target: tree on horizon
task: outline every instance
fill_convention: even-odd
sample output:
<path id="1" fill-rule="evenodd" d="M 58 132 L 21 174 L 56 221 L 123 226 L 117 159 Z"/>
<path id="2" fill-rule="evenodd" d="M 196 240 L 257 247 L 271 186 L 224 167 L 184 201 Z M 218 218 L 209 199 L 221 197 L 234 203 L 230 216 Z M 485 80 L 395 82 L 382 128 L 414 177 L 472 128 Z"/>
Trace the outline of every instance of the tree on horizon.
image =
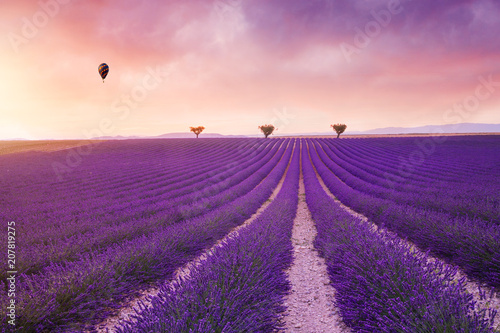
<path id="1" fill-rule="evenodd" d="M 202 126 L 197 126 L 199 127 L 190 127 L 190 131 L 191 131 L 196 134 L 196 138 L 198 138 L 199 134 L 206 128 Z"/>
<path id="2" fill-rule="evenodd" d="M 339 138 L 340 134 L 341 134 L 346 130 L 347 126 L 348 125 L 342 124 L 334 124 L 336 125 L 331 125 L 331 126 L 335 131 L 337 134 L 337 138 Z"/>
<path id="3" fill-rule="evenodd" d="M 275 129 L 274 125 L 266 125 L 268 124 L 257 127 L 262 131 L 262 132 L 265 136 L 265 138 L 272 134 Z"/>

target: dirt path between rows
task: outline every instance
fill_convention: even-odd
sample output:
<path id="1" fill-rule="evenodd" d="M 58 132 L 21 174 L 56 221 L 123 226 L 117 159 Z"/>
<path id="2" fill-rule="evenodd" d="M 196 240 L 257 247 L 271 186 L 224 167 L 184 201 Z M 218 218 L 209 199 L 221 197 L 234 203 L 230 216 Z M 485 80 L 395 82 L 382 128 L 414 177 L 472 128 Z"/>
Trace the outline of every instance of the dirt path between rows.
<path id="1" fill-rule="evenodd" d="M 305 200 L 305 191 L 303 178 L 301 173 L 299 188 L 299 202 L 292 233 L 292 241 L 294 249 L 294 262 L 287 272 L 289 280 L 292 286 L 292 291 L 285 300 L 284 305 L 288 308 L 284 317 L 286 332 L 329 333 L 351 332 L 342 321 L 339 313 L 333 302 L 335 293 L 328 276 L 325 261 L 314 248 L 313 243 L 317 233 L 315 225 Z"/>

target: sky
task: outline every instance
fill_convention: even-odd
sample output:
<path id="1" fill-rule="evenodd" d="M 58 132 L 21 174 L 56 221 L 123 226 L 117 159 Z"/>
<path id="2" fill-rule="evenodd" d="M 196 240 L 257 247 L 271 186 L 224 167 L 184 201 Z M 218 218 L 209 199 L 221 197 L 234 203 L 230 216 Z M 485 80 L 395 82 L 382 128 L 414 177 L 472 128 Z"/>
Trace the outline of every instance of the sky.
<path id="1" fill-rule="evenodd" d="M 174 132 L 188 132 L 190 126 L 205 126 L 205 132 L 227 134 L 259 134 L 258 125 L 274 124 L 279 134 L 333 131 L 330 124 L 343 123 L 348 126 L 346 133 L 390 126 L 407 127 L 461 123 L 462 122 L 500 124 L 500 0 L 163 0 L 86 0 L 15 0 L 1 3 L 0 15 L 0 138 L 53 139 L 87 138 L 105 135 L 158 135 Z M 101 63 L 108 63 L 110 70 L 104 84 L 97 69 Z"/>

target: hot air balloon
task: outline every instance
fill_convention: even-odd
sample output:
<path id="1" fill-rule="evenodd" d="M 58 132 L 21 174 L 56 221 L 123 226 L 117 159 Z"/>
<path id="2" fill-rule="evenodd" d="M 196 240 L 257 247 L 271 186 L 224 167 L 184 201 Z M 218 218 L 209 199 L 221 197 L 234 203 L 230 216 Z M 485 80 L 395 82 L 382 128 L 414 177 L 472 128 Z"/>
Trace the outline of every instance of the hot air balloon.
<path id="1" fill-rule="evenodd" d="M 99 65 L 98 69 L 99 73 L 103 80 L 103 82 L 109 71 L 109 66 L 105 63 L 103 63 Z"/>

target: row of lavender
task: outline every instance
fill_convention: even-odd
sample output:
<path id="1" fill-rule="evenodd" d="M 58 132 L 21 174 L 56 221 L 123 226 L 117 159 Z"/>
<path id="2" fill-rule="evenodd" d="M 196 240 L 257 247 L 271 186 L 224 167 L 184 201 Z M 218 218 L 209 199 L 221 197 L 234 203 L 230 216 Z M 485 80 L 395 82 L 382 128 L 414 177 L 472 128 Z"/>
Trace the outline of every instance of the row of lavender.
<path id="1" fill-rule="evenodd" d="M 31 222 L 28 218 L 21 219 L 30 229 L 29 231 L 19 230 L 24 236 L 19 245 L 22 251 L 18 256 L 20 262 L 19 271 L 29 274 L 34 273 L 54 262 L 74 261 L 91 250 L 103 252 L 108 246 L 149 234 L 160 228 L 174 224 L 185 219 L 197 216 L 217 207 L 238 196 L 246 193 L 265 177 L 265 173 L 260 172 L 259 177 L 252 178 L 251 184 L 241 182 L 258 171 L 267 169 L 262 167 L 269 163 L 268 168 L 278 161 L 273 159 L 274 155 L 278 153 L 279 145 L 271 145 L 259 153 L 255 154 L 249 162 L 242 161 L 241 168 L 233 167 L 218 173 L 211 177 L 207 175 L 204 181 L 180 188 L 183 192 L 187 188 L 191 193 L 184 195 L 179 195 L 177 190 L 171 188 L 171 194 L 167 196 L 158 195 L 156 202 L 130 207 L 124 211 L 120 211 L 121 201 L 116 204 L 104 202 L 100 202 L 101 207 L 94 208 L 90 204 L 99 204 L 88 199 L 89 205 L 88 212 L 78 212 L 79 216 L 76 220 L 71 211 L 67 212 L 60 211 L 57 220 L 50 219 L 44 216 L 39 221 L 57 221 L 57 223 L 51 224 Z M 61 201 L 67 206 L 83 200 L 77 193 L 67 192 L 72 194 Z M 112 194 L 105 190 L 94 193 L 103 195 Z M 128 196 L 129 203 L 137 205 L 132 196 Z M 29 207 L 34 208 L 42 205 L 35 203 Z M 104 161 L 110 163 L 115 162 L 105 158 Z M 202 192 L 199 185 L 204 187 Z M 283 153 L 283 146 L 279 154 Z M 108 165 L 111 169 L 114 165 Z"/>
<path id="2" fill-rule="evenodd" d="M 51 161 L 63 160 L 63 152 L 53 155 L 49 154 L 38 156 L 22 155 L 3 160 L 1 165 L 2 169 L 1 175 L 17 173 L 3 183 L 8 191 L 3 192 L 2 200 L 6 205 L 3 215 L 13 219 L 23 220 L 28 227 L 25 232 L 30 233 L 36 225 L 36 219 L 51 221 L 44 229 L 36 229 L 32 232 L 41 238 L 48 238 L 47 230 L 59 226 L 63 221 L 66 227 L 69 222 L 86 225 L 86 220 L 96 216 L 100 217 L 100 212 L 94 214 L 94 209 L 103 209 L 110 205 L 115 205 L 135 199 L 133 195 L 122 199 L 118 198 L 122 183 L 127 180 L 137 182 L 137 186 L 141 188 L 140 181 L 149 168 L 141 165 L 136 165 L 134 170 L 124 170 L 124 164 L 140 164 L 134 158 L 135 149 L 130 149 L 129 156 L 120 156 L 116 151 L 122 147 L 114 143 L 101 147 L 88 157 L 89 163 L 83 164 L 67 177 L 72 176 L 62 183 L 56 182 L 53 172 L 50 168 Z M 177 157 L 172 154 L 152 158 L 147 153 L 137 158 L 147 160 L 154 160 L 153 164 L 161 164 L 168 161 L 176 161 Z M 32 185 L 22 187 L 22 191 L 15 192 L 15 188 L 24 176 Z M 29 165 L 28 161 L 34 161 L 34 165 Z M 65 232 L 65 228 L 57 232 Z M 142 148 L 146 148 L 145 143 Z M 161 174 L 161 170 L 156 171 Z"/>
<path id="3" fill-rule="evenodd" d="M 466 292 L 463 281 L 456 282 L 453 278 L 455 271 L 436 262 L 428 262 L 426 256 L 414 251 L 400 239 L 385 232 L 376 232 L 365 222 L 347 212 L 325 193 L 319 182 L 305 144 L 302 151 L 302 161 L 307 203 L 318 230 L 318 235 L 315 240 L 315 246 L 326 260 L 330 280 L 336 291 L 336 304 L 340 311 L 343 321 L 356 332 L 488 332 L 493 332 L 492 321 L 487 320 L 484 312 L 476 312 L 472 296 Z M 495 313 L 490 311 L 489 316 L 494 317 Z M 312 158 L 317 166 L 318 161 Z"/>
<path id="4" fill-rule="evenodd" d="M 444 211 L 454 215 L 473 215 L 500 225 L 500 180 L 498 176 L 498 166 L 500 162 L 500 156 L 498 152 L 499 140 L 496 136 L 465 137 L 452 137 L 438 145 L 434 144 L 431 138 L 386 138 L 336 141 L 320 140 L 319 145 L 338 166 L 335 171 L 336 175 L 350 186 L 365 193 L 393 200 L 402 204 L 410 204 L 433 210 Z"/>
<path id="5" fill-rule="evenodd" d="M 346 205 L 370 218 L 375 223 L 385 227 L 397 233 L 400 237 L 409 239 L 422 249 L 429 250 L 435 255 L 462 268 L 470 277 L 495 288 L 500 288 L 500 226 L 493 221 L 476 216 L 458 215 L 452 214 L 445 209 L 438 211 L 411 201 L 418 193 L 399 191 L 392 197 L 374 195 L 381 191 L 382 187 L 348 174 L 336 161 L 335 153 L 326 146 L 316 142 L 310 141 L 312 159 L 319 173 L 332 193 L 336 196 Z M 450 205 L 462 205 L 462 201 L 451 198 L 455 192 L 441 193 L 442 201 L 450 200 Z M 491 175 L 492 179 L 489 186 L 495 189 L 500 168 L 489 170 L 485 168 Z M 490 211 L 498 217 L 499 209 Z M 490 157 L 490 161 L 495 161 L 494 157 Z M 494 150 L 489 153 L 494 155 Z M 396 145 L 397 139 L 393 139 Z M 496 171 L 497 175 L 493 176 Z"/>
<path id="6" fill-rule="evenodd" d="M 156 332 L 273 332 L 282 327 L 281 314 L 283 310 L 283 297 L 290 288 L 285 272 L 292 261 L 291 233 L 298 202 L 299 165 L 300 151 L 297 145 L 280 192 L 270 205 L 248 226 L 240 230 L 237 237 L 230 238 L 198 267 L 192 271 L 188 279 L 173 285 L 164 285 L 158 296 L 153 299 L 151 307 L 145 308 L 133 319 L 115 328 L 117 333 Z"/>
<path id="7" fill-rule="evenodd" d="M 163 189 L 174 184 L 185 185 L 178 182 L 187 177 L 202 176 L 211 171 L 209 168 L 221 167 L 229 163 L 235 163 L 247 152 L 244 147 L 227 142 L 199 143 L 207 149 L 204 154 L 193 147 L 183 147 L 181 141 L 176 149 L 183 153 L 176 153 L 175 142 L 141 142 L 141 144 L 126 141 L 103 143 L 88 156 L 81 165 L 68 175 L 66 181 L 58 182 L 51 167 L 51 162 L 64 159 L 64 152 L 60 152 L 41 156 L 16 156 L 2 161 L 2 173 L 11 175 L 4 183 L 7 187 L 13 188 L 21 182 L 28 180 L 31 185 L 23 186 L 20 195 L 12 196 L 6 191 L 2 199 L 13 204 L 8 212 L 15 218 L 18 214 L 36 214 L 41 218 L 57 219 L 68 213 L 78 213 L 75 218 L 85 218 L 89 208 L 102 208 L 103 200 L 107 204 L 130 206 L 130 199 L 137 199 L 158 187 Z M 36 204 L 36 210 L 30 207 L 20 210 L 16 201 L 28 196 L 30 203 Z M 66 208 L 67 192 L 80 196 L 73 205 Z M 192 155 L 191 161 L 185 159 L 186 154 Z M 202 163 L 196 161 L 193 157 L 201 158 Z M 37 161 L 31 166 L 29 161 Z M 151 146 L 158 149 L 152 151 Z"/>
<path id="8" fill-rule="evenodd" d="M 355 159 L 361 157 L 361 161 L 370 160 L 377 160 L 381 164 L 399 171 L 401 177 L 408 177 L 407 173 L 415 173 L 414 179 L 425 182 L 429 180 L 459 180 L 467 173 L 473 173 L 475 177 L 479 175 L 487 175 L 491 172 L 495 157 L 487 154 L 495 146 L 498 138 L 494 136 L 451 136 L 449 137 L 411 137 L 389 138 L 376 138 L 364 139 L 357 142 L 350 140 L 343 142 L 329 142 L 337 145 L 340 151 L 349 152 L 346 154 Z M 407 163 L 406 167 L 400 162 Z"/>
<path id="9" fill-rule="evenodd" d="M 222 191 L 215 193 L 209 192 L 198 200 L 208 204 L 192 206 L 199 211 L 188 218 L 180 216 L 178 223 L 159 223 L 151 228 L 152 232 L 134 235 L 123 239 L 114 239 L 114 232 L 121 227 L 119 223 L 109 226 L 96 220 L 94 224 L 103 241 L 98 247 L 90 247 L 87 252 L 50 262 L 31 274 L 21 274 L 17 299 L 18 313 L 18 328 L 25 331 L 47 331 L 80 330 L 84 323 L 93 324 L 114 312 L 121 302 L 133 296 L 152 282 L 170 280 L 175 269 L 193 258 L 251 215 L 269 196 L 281 178 L 290 158 L 292 150 L 288 140 L 280 140 L 269 143 L 261 141 L 256 154 L 247 153 L 254 161 L 246 167 L 243 162 L 244 169 L 232 167 L 235 175 L 221 173 L 220 182 L 224 182 L 240 172 L 242 176 L 233 184 L 221 185 Z M 51 246 L 57 251 L 63 252 L 75 245 L 70 238 L 58 243 L 59 247 Z M 81 200 L 75 191 L 66 194 L 66 204 L 71 205 L 71 200 Z M 150 220 L 156 218 L 154 213 L 148 218 L 134 220 L 135 224 L 147 226 Z M 1 287 L 1 307 L 6 306 L 5 287 Z M 101 164 L 107 160 L 104 156 L 108 147 L 102 147 Z M 50 221 L 40 219 L 41 228 Z M 58 221 L 63 230 L 66 221 Z M 29 222 L 29 215 L 21 223 Z M 132 150 L 130 155 L 141 155 Z M 83 165 L 78 172 L 85 173 Z M 96 175 L 94 179 L 107 179 Z M 129 162 L 140 165 L 137 160 Z M 29 240 L 25 240 L 24 244 L 29 244 Z M 203 154 L 197 158 L 203 159 Z"/>
<path id="10" fill-rule="evenodd" d="M 30 219 L 27 224 L 31 226 L 35 218 L 53 221 L 57 225 L 60 220 L 67 222 L 68 215 L 80 225 L 90 219 L 97 218 L 100 224 L 103 218 L 107 218 L 110 211 L 126 213 L 147 212 L 151 202 L 140 200 L 142 195 L 157 196 L 155 202 L 166 202 L 172 195 L 163 198 L 152 192 L 151 186 L 161 187 L 167 193 L 174 189 L 181 189 L 188 192 L 194 189 L 189 187 L 204 185 L 199 183 L 205 179 L 208 172 L 218 175 L 217 170 L 206 169 L 215 162 L 210 160 L 214 154 L 214 146 L 218 150 L 226 148 L 226 160 L 219 158 L 215 160 L 220 171 L 227 171 L 228 157 L 235 153 L 233 144 L 233 150 L 220 143 L 209 146 L 205 156 L 194 149 L 179 147 L 180 150 L 202 158 L 203 163 L 188 163 L 180 156 L 175 156 L 172 145 L 168 145 L 165 153 L 151 155 L 147 149 L 150 145 L 155 146 L 155 142 L 143 142 L 140 146 L 123 143 L 108 143 L 88 157 L 88 163 L 76 169 L 69 179 L 63 183 L 56 182 L 50 169 L 50 160 L 57 160 L 60 156 L 44 156 L 45 160 L 35 157 L 31 159 L 38 161 L 35 167 L 29 168 L 23 164 L 15 171 L 29 179 L 35 185 L 23 187 L 21 193 L 10 193 L 6 191 L 2 201 L 8 204 L 4 213 L 11 218 Z M 144 179 L 149 180 L 151 168 L 158 178 L 153 178 L 153 185 L 144 184 Z M 231 161 L 233 168 L 246 151 L 242 150 L 239 156 Z M 2 163 L 2 174 L 12 171 L 6 163 Z M 5 189 L 13 188 L 16 184 L 16 177 L 12 177 L 13 184 L 5 183 Z M 200 170 L 191 170 L 194 166 L 206 166 Z M 181 182 L 182 178 L 190 180 L 189 184 Z M 9 162 L 18 163 L 13 157 Z M 75 198 L 68 198 L 68 193 L 72 194 Z M 66 203 L 72 201 L 71 206 Z M 37 233 L 44 230 L 36 230 Z"/>

